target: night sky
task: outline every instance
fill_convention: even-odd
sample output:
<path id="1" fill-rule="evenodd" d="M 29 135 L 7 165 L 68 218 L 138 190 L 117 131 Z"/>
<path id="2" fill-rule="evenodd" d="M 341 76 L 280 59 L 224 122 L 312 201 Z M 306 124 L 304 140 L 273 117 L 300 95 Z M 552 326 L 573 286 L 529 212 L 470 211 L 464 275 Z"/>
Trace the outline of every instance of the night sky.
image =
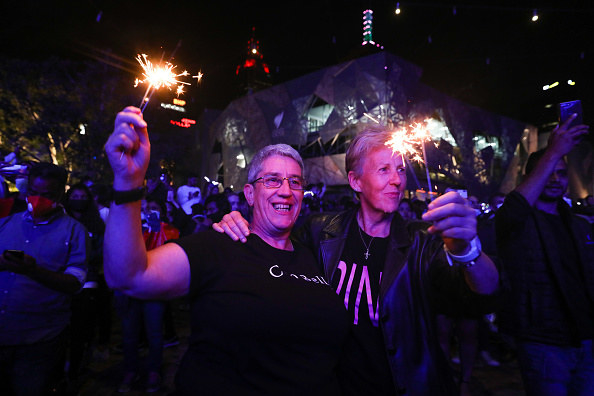
<path id="1" fill-rule="evenodd" d="M 161 2 L 81 0 L 76 2 L 58 1 L 4 1 L 0 7 L 1 55 L 29 59 L 43 59 L 53 55 L 68 58 L 90 60 L 107 51 L 110 56 L 98 56 L 130 71 L 131 83 L 139 71 L 134 59 L 137 53 L 168 57 L 178 45 L 173 63 L 192 72 L 202 70 L 205 74 L 202 86 L 187 94 L 200 96 L 199 104 L 204 108 L 223 109 L 236 95 L 235 68 L 244 59 L 253 26 L 266 63 L 270 65 L 273 81 L 279 83 L 360 55 L 362 36 L 362 12 L 369 7 L 374 11 L 374 40 L 383 45 L 383 49 L 423 67 L 423 82 L 470 104 L 538 125 L 555 120 L 554 108 L 545 109 L 545 105 L 580 98 L 584 103 L 584 118 L 588 122 L 593 111 L 592 78 L 594 51 L 594 7 L 588 2 L 560 2 L 556 8 L 540 7 L 538 3 L 523 1 L 509 2 L 509 7 L 500 2 L 481 1 L 474 6 L 444 2 L 400 2 L 401 15 L 394 15 L 396 1 L 306 1 L 302 2 L 270 1 L 165 1 Z M 545 92 L 541 87 L 559 80 L 560 86 Z M 530 20 L 535 7 L 541 17 L 535 24 Z M 567 86 L 568 79 L 576 81 L 576 86 Z"/>

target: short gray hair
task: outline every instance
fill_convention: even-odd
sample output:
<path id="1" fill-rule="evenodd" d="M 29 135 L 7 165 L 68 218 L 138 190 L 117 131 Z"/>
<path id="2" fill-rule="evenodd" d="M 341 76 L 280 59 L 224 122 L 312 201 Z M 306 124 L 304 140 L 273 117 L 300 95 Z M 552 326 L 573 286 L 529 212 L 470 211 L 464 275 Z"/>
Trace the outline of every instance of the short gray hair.
<path id="1" fill-rule="evenodd" d="M 299 153 L 292 147 L 286 144 L 275 144 L 266 146 L 257 152 L 252 159 L 249 165 L 248 172 L 248 183 L 251 183 L 255 180 L 262 169 L 262 163 L 269 157 L 277 155 L 278 156 L 282 156 L 290 158 L 296 161 L 299 165 L 303 176 L 304 168 L 303 161 Z"/>
<path id="2" fill-rule="evenodd" d="M 369 126 L 362 131 L 351 141 L 345 157 L 345 169 L 348 176 L 349 171 L 354 171 L 356 175 L 360 176 L 362 172 L 362 163 L 365 156 L 372 151 L 381 148 L 387 148 L 386 144 L 391 138 L 391 133 L 385 128 L 378 126 Z"/>

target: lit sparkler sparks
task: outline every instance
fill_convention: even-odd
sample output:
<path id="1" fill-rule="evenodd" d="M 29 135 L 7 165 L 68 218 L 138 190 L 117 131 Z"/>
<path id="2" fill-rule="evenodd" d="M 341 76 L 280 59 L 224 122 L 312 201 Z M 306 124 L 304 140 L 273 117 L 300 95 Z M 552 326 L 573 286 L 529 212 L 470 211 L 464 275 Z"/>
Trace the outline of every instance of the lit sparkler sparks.
<path id="1" fill-rule="evenodd" d="M 426 127 L 428 119 L 421 123 L 415 123 L 414 125 L 410 125 L 410 130 L 403 128 L 394 131 L 390 140 L 385 144 L 392 149 L 393 153 L 399 152 L 403 157 L 408 155 L 413 160 L 419 162 L 424 162 L 428 187 L 428 191 L 432 191 L 424 142 L 432 140 L 428 128 Z M 420 146 L 421 150 L 420 153 L 418 147 Z M 432 200 L 434 198 L 430 195 Z"/>
<path id="2" fill-rule="evenodd" d="M 202 78 L 204 75 L 200 70 L 197 75 L 193 76 L 192 77 L 192 78 L 196 78 L 197 80 L 197 84 L 199 84 L 201 82 Z"/>
<path id="3" fill-rule="evenodd" d="M 164 87 L 171 89 L 173 85 L 177 85 L 176 93 L 179 94 L 183 93 L 183 85 L 190 85 L 190 83 L 177 79 L 180 77 L 185 77 L 191 75 L 187 71 L 177 74 L 173 70 L 178 66 L 176 66 L 167 61 L 164 65 L 154 65 L 148 58 L 147 54 L 138 54 L 136 58 L 143 70 L 144 79 L 137 78 L 135 81 L 135 87 L 141 83 L 145 83 L 148 85 L 144 96 L 141 101 L 140 106 L 142 106 L 147 98 L 152 88 L 153 91 Z"/>
<path id="4" fill-rule="evenodd" d="M 385 144 L 392 149 L 393 153 L 399 152 L 398 153 L 409 156 L 413 161 L 423 162 L 422 152 L 419 151 L 419 146 L 423 147 L 423 143 L 431 139 L 429 131 L 424 124 L 416 123 L 410 126 L 410 130 L 406 128 L 401 128 L 394 131 L 390 140 Z"/>

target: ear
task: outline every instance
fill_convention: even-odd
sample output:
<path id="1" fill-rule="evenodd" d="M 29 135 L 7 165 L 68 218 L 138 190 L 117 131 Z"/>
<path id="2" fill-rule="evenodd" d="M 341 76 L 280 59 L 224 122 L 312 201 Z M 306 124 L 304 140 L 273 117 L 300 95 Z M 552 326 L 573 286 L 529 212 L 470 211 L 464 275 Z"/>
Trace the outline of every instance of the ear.
<path id="1" fill-rule="evenodd" d="M 250 207 L 254 205 L 254 186 L 251 184 L 245 184 L 244 187 L 243 192 L 244 190 L 244 195 L 248 204 Z"/>
<path id="2" fill-rule="evenodd" d="M 355 192 L 360 193 L 361 189 L 359 180 L 354 171 L 349 171 L 348 176 L 349 184 L 350 186 Z"/>

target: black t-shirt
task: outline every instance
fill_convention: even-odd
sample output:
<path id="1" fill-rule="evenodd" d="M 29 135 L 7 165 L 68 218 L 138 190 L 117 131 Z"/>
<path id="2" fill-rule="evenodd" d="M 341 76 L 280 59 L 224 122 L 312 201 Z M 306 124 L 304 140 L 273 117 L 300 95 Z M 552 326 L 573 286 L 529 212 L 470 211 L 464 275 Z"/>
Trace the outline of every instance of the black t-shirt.
<path id="1" fill-rule="evenodd" d="M 395 390 L 386 354 L 381 330 L 378 326 L 378 301 L 381 277 L 385 261 L 388 243 L 388 238 L 373 238 L 360 230 L 357 221 L 352 221 L 338 267 L 333 276 L 331 283 L 347 309 L 351 320 L 351 330 L 345 349 L 345 354 L 339 368 L 339 380 L 344 395 L 395 395 Z M 369 256 L 364 257 L 369 246 Z"/>
<path id="2" fill-rule="evenodd" d="M 190 262 L 191 280 L 189 296 L 191 304 L 191 328 L 190 345 L 179 369 L 176 382 L 179 391 L 184 394 L 203 395 L 338 395 L 339 390 L 336 378 L 336 369 L 348 331 L 348 316 L 341 302 L 316 267 L 314 257 L 308 249 L 294 242 L 295 251 L 286 251 L 273 248 L 256 235 L 250 235 L 246 244 L 234 242 L 227 236 L 210 230 L 175 241 L 185 250 Z"/>

